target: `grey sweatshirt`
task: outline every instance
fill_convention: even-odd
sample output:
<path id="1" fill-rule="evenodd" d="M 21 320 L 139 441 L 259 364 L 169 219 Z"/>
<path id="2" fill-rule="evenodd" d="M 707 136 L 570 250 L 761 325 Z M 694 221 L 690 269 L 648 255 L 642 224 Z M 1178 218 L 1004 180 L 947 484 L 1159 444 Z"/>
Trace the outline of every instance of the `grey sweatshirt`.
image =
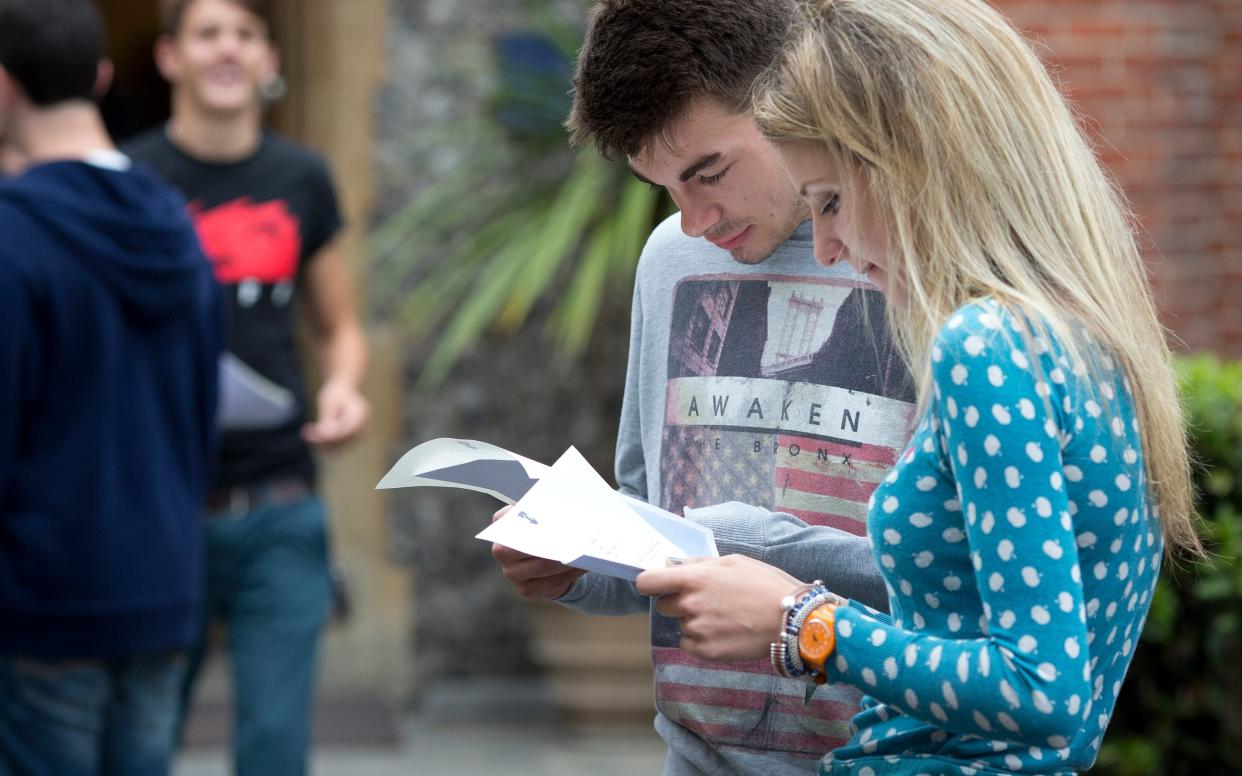
<path id="1" fill-rule="evenodd" d="M 620 490 L 713 528 L 721 555 L 736 553 L 760 559 L 804 580 L 823 579 L 832 591 L 886 611 L 887 593 L 865 532 L 866 503 L 908 438 L 914 398 L 909 376 L 885 333 L 882 294 L 842 263 L 825 269 L 813 261 L 810 224 L 805 223 L 763 263 L 745 266 L 705 240 L 685 237 L 675 214 L 654 230 L 640 258 L 634 294 L 628 371 L 617 448 L 616 475 Z M 804 683 L 777 678 L 767 663 L 709 665 L 680 651 L 677 622 L 652 613 L 652 639 L 658 730 L 669 746 L 666 775 L 745 773 L 771 775 L 812 773 L 821 756 L 848 738 L 848 720 L 858 709 L 858 694 L 847 687 L 820 687 L 810 705 L 804 704 Z M 651 602 L 623 580 L 588 573 L 561 598 L 562 604 L 590 614 L 623 614 L 649 610 Z"/>

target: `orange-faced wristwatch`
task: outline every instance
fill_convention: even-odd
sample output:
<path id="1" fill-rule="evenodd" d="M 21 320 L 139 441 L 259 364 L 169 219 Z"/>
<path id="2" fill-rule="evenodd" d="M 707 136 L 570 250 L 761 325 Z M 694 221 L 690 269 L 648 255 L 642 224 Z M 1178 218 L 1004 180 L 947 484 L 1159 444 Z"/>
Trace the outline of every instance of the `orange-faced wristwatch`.
<path id="1" fill-rule="evenodd" d="M 825 675 L 825 663 L 835 650 L 835 620 L 836 610 L 839 604 L 835 602 L 828 602 L 820 605 L 808 613 L 798 632 L 798 652 L 804 664 L 819 676 Z"/>
<path id="2" fill-rule="evenodd" d="M 835 646 L 835 612 L 837 607 L 848 604 L 847 600 L 827 590 L 819 579 L 810 585 L 801 587 L 781 600 L 783 624 L 778 640 L 770 645 L 770 655 L 775 673 L 786 678 L 804 678 L 818 684 L 826 683 L 825 663 Z"/>

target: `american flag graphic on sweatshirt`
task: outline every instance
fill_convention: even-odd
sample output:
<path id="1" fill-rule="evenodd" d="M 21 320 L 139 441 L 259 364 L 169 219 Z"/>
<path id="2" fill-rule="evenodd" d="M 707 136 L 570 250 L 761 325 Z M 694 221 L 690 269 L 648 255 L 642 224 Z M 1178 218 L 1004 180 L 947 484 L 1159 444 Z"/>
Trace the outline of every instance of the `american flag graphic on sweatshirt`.
<path id="1" fill-rule="evenodd" d="M 866 504 L 907 440 L 914 392 L 907 372 L 885 332 L 882 296 L 873 287 L 844 279 L 747 275 L 687 278 L 678 285 L 673 306 L 661 460 L 661 507 L 675 512 L 734 500 L 797 516 L 808 524 L 831 526 L 859 535 L 865 533 Z M 776 678 L 767 662 L 720 664 L 700 662 L 679 649 L 677 622 L 654 615 L 652 634 L 657 706 L 667 718 L 721 747 L 757 751 L 780 750 L 811 763 L 849 737 L 848 721 L 858 710 L 858 693 L 847 687 L 823 686 L 806 705 L 804 683 Z"/>

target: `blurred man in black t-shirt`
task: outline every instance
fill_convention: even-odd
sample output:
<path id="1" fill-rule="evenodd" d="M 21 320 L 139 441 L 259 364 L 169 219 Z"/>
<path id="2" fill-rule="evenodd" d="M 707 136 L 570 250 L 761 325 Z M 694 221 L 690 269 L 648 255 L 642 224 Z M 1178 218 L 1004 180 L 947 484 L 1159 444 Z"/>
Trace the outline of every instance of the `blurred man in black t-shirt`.
<path id="1" fill-rule="evenodd" d="M 218 481 L 207 503 L 208 614 L 225 619 L 235 683 L 235 763 L 239 774 L 299 774 L 305 770 L 317 642 L 329 608 L 330 584 L 324 508 L 314 493 L 314 467 L 308 445 L 336 445 L 356 435 L 366 423 L 370 407 L 360 392 L 367 347 L 355 306 L 355 288 L 339 239 L 341 222 L 332 181 L 324 162 L 310 151 L 262 130 L 262 93 L 278 79 L 268 3 L 263 0 L 165 0 L 163 34 L 155 49 L 158 68 L 172 85 L 172 116 L 168 124 L 135 139 L 124 148 L 137 161 L 149 164 L 186 196 L 202 244 L 229 299 L 229 350 L 275 399 L 267 415 L 224 426 Z M 303 388 L 294 335 L 294 304 L 308 307 L 319 337 L 323 383 L 312 403 Z"/>

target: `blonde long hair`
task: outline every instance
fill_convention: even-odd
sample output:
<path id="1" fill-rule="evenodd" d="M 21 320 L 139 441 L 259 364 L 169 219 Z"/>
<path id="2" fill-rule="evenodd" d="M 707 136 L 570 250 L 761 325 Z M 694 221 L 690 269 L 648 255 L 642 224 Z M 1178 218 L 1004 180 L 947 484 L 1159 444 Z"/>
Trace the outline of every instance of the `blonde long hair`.
<path id="1" fill-rule="evenodd" d="M 1099 375 L 1098 359 L 1090 356 L 1102 345 L 1128 378 L 1137 412 L 1148 481 L 1170 550 L 1202 555 L 1193 505 L 1188 449 L 1169 351 L 1137 245 L 1133 220 L 1123 196 L 1101 167 L 1073 114 L 1034 52 L 1012 26 L 983 0 L 812 0 L 803 4 L 783 55 L 755 88 L 755 114 L 761 130 L 772 140 L 821 142 L 842 169 L 866 182 L 879 223 L 889 225 L 889 271 L 903 282 L 909 304 L 886 306 L 893 333 L 913 369 L 924 404 L 930 392 L 930 348 L 936 334 L 953 311 L 972 300 L 988 295 L 1062 342 L 1074 366 Z"/>

